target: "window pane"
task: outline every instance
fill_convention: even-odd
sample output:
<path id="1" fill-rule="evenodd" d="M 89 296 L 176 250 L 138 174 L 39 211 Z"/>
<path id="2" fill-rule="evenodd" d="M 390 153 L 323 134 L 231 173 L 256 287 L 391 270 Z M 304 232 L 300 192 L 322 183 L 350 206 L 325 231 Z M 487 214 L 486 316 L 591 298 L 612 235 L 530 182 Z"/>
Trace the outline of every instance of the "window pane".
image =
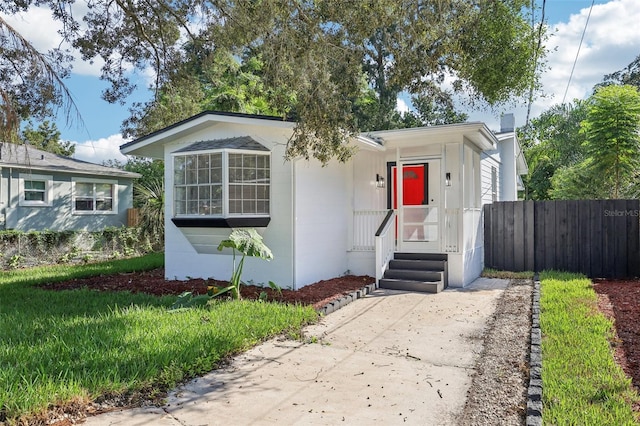
<path id="1" fill-rule="evenodd" d="M 198 183 L 201 184 L 206 184 L 210 183 L 210 170 L 208 169 L 199 169 L 198 172 Z"/>
<path id="2" fill-rule="evenodd" d="M 210 156 L 207 154 L 200 154 L 202 155 L 198 155 L 198 169 L 209 169 L 210 167 Z"/>
<path id="3" fill-rule="evenodd" d="M 242 169 L 238 168 L 230 168 L 229 171 L 229 182 L 233 183 L 242 181 Z"/>
<path id="4" fill-rule="evenodd" d="M 256 213 L 261 214 L 268 214 L 269 212 L 269 205 L 268 201 L 257 201 L 257 206 Z"/>
<path id="5" fill-rule="evenodd" d="M 186 187 L 176 187 L 174 193 L 174 200 L 179 201 L 186 201 Z"/>
<path id="6" fill-rule="evenodd" d="M 99 198 L 104 198 L 108 197 L 108 198 L 112 197 L 112 189 L 113 189 L 111 184 L 96 184 L 96 197 Z"/>
<path id="7" fill-rule="evenodd" d="M 229 212 L 232 214 L 238 214 L 242 213 L 242 201 L 238 200 L 229 200 Z"/>
<path id="8" fill-rule="evenodd" d="M 217 167 L 219 168 L 215 168 L 211 169 L 211 174 L 210 183 L 216 183 L 221 184 L 222 182 L 222 168 Z"/>
<path id="9" fill-rule="evenodd" d="M 197 215 L 198 213 L 198 201 L 193 201 L 189 200 L 187 203 L 187 210 L 186 214 L 191 215 Z"/>
<path id="10" fill-rule="evenodd" d="M 186 201 L 184 200 L 175 200 L 174 205 L 175 215 L 182 215 L 186 214 Z"/>
<path id="11" fill-rule="evenodd" d="M 45 194 L 44 192 L 34 191 L 25 191 L 24 196 L 25 201 L 39 201 L 44 202 L 45 200 Z"/>
<path id="12" fill-rule="evenodd" d="M 210 163 L 212 168 L 221 168 L 222 166 L 222 153 L 215 153 L 210 155 Z"/>
<path id="13" fill-rule="evenodd" d="M 241 167 L 242 165 L 242 155 L 240 154 L 231 154 L 231 152 L 228 156 L 229 167 Z"/>
<path id="14" fill-rule="evenodd" d="M 240 185 L 229 185 L 229 198 L 232 199 L 237 199 L 241 198 L 241 190 L 242 186 Z"/>
<path id="15" fill-rule="evenodd" d="M 89 183 L 81 183 L 77 182 L 75 185 L 75 190 L 77 198 L 78 197 L 93 197 L 93 184 Z"/>
<path id="16" fill-rule="evenodd" d="M 37 181 L 25 180 L 24 183 L 24 189 L 27 190 L 35 190 L 44 191 L 46 183 L 43 181 Z"/>
<path id="17" fill-rule="evenodd" d="M 243 154 L 243 162 L 242 164 L 243 168 L 255 168 L 256 166 L 256 157 L 255 155 Z"/>
<path id="18" fill-rule="evenodd" d="M 176 185 L 185 184 L 185 159 L 183 156 L 174 157 L 174 182 Z"/>
<path id="19" fill-rule="evenodd" d="M 252 185 L 244 185 L 242 188 L 242 198 L 246 200 L 256 199 L 256 187 Z"/>
<path id="20" fill-rule="evenodd" d="M 111 199 L 102 199 L 96 201 L 96 210 L 101 211 L 111 211 L 113 208 Z"/>
<path id="21" fill-rule="evenodd" d="M 76 199 L 75 204 L 75 210 L 82 211 L 93 211 L 93 200 L 91 199 Z"/>

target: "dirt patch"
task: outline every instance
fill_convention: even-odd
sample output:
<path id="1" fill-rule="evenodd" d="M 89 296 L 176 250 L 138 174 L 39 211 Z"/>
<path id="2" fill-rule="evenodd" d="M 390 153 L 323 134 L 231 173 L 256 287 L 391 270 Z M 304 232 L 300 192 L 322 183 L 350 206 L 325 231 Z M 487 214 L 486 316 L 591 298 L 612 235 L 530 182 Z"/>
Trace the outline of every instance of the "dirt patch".
<path id="1" fill-rule="evenodd" d="M 533 286 L 532 280 L 512 280 L 496 304 L 496 309 L 488 324 L 483 338 L 484 344 L 476 365 L 464 410 L 457 423 L 462 426 L 473 425 L 524 425 L 526 421 L 526 400 L 529 375 L 529 359 L 531 320 L 531 301 Z"/>
<path id="2" fill-rule="evenodd" d="M 41 287 L 50 290 L 65 290 L 87 288 L 99 291 L 128 291 L 134 293 L 140 292 L 155 295 L 178 295 L 185 291 L 190 291 L 196 294 L 206 294 L 209 286 L 214 286 L 222 288 L 229 284 L 225 281 L 196 279 L 184 280 L 165 280 L 163 267 L 151 271 L 127 273 L 86 278 L 42 285 Z M 250 285 L 242 286 L 241 293 L 243 298 L 250 299 L 258 299 L 263 291 L 266 295 L 267 300 L 285 303 L 297 303 L 307 305 L 312 305 L 317 309 L 332 301 L 374 282 L 374 278 L 366 276 L 347 275 L 317 282 L 296 291 L 284 289 L 280 293 L 268 287 Z"/>

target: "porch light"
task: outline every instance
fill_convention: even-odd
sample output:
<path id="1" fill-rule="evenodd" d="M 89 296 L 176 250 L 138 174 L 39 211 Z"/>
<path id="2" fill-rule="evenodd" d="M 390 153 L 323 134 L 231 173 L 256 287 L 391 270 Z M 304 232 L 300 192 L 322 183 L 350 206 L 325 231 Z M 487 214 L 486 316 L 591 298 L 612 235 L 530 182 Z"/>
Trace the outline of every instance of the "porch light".
<path id="1" fill-rule="evenodd" d="M 376 187 L 379 188 L 384 188 L 385 186 L 385 179 L 380 174 L 376 174 Z"/>
<path id="2" fill-rule="evenodd" d="M 445 175 L 445 185 L 448 187 L 452 186 L 451 185 L 451 173 L 449 172 L 448 171 Z"/>

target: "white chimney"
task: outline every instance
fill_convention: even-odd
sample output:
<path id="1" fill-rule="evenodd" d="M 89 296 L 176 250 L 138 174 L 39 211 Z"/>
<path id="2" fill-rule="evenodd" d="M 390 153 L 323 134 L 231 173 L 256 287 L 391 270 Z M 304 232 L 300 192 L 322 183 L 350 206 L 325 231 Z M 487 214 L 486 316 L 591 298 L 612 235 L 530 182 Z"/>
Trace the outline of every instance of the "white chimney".
<path id="1" fill-rule="evenodd" d="M 501 133 L 514 132 L 515 130 L 515 121 L 514 114 L 512 113 L 506 113 L 508 114 L 503 114 L 501 115 L 500 126 L 501 127 L 500 131 Z"/>

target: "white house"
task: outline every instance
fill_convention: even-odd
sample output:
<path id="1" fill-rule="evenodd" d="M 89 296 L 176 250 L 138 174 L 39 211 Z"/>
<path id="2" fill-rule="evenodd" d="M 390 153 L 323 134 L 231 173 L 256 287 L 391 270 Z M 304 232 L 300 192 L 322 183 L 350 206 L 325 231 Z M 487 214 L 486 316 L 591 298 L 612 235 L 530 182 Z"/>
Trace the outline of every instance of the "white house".
<path id="1" fill-rule="evenodd" d="M 232 266 L 230 253 L 217 251 L 218 244 L 236 227 L 256 227 L 274 253 L 272 262 L 248 258 L 243 277 L 256 283 L 275 282 L 284 288 L 297 289 L 315 282 L 349 273 L 375 275 L 381 286 L 437 292 L 447 285 L 462 287 L 478 277 L 483 267 L 482 204 L 494 200 L 514 200 L 517 176 L 524 171 L 514 154 L 520 151 L 513 132 L 495 136 L 482 122 L 374 132 L 360 135 L 351 142 L 358 151 L 348 163 L 331 162 L 324 167 L 318 161 L 299 159 L 284 161 L 285 146 L 296 124 L 279 118 L 233 113 L 205 112 L 123 145 L 120 150 L 125 154 L 164 159 L 166 186 L 166 277 L 170 279 L 193 277 L 229 279 Z"/>

